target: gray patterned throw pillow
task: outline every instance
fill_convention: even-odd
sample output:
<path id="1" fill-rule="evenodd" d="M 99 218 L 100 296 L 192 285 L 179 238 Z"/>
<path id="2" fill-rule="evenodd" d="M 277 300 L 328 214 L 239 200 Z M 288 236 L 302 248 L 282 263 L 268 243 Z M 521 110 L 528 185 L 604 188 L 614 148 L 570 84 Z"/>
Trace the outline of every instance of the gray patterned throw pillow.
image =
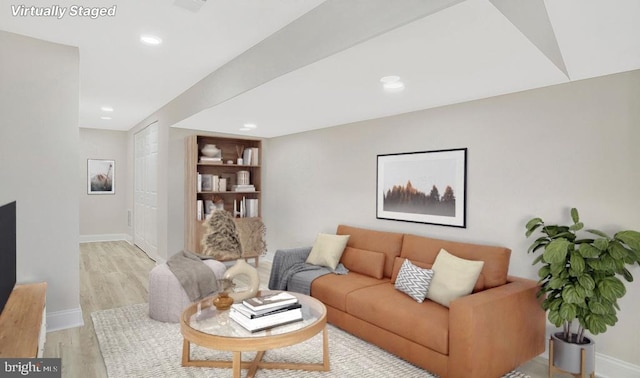
<path id="1" fill-rule="evenodd" d="M 405 293 L 411 297 L 419 303 L 423 302 L 428 292 L 430 284 L 434 274 L 434 270 L 420 268 L 413 264 L 407 259 L 405 259 L 398 274 L 395 284 L 396 289 Z"/>

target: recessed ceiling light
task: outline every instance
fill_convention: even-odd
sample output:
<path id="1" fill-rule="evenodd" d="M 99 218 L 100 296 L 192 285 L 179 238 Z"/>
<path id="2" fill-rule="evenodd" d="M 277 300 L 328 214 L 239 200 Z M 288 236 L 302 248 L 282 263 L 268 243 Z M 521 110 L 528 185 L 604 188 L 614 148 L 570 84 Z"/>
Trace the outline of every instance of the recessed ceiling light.
<path id="1" fill-rule="evenodd" d="M 112 118 L 113 117 L 106 116 L 102 116 L 101 119 L 106 120 L 111 120 Z"/>
<path id="2" fill-rule="evenodd" d="M 102 106 L 101 109 L 102 111 L 107 112 L 113 112 L 114 110 L 114 108 L 109 106 Z"/>
<path id="3" fill-rule="evenodd" d="M 159 45 L 162 43 L 162 39 L 160 37 L 153 35 L 147 34 L 145 35 L 141 35 L 140 37 L 140 41 L 145 44 L 154 46 Z"/>
<path id="4" fill-rule="evenodd" d="M 257 128 L 257 125 L 250 123 L 246 123 L 245 125 L 244 123 L 244 128 L 250 129 L 254 129 Z"/>
<path id="5" fill-rule="evenodd" d="M 383 88 L 388 91 L 399 91 L 403 90 L 405 86 L 403 82 L 401 81 L 399 76 L 391 75 L 393 76 L 386 76 L 381 78 L 380 81 L 383 85 Z"/>

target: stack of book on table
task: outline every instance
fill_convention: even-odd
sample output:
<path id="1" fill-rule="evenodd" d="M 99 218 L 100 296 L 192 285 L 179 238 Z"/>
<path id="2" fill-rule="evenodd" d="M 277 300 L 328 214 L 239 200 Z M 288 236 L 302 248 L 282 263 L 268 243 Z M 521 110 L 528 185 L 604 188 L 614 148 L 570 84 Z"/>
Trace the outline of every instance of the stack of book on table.
<path id="1" fill-rule="evenodd" d="M 230 310 L 229 317 L 249 331 L 255 332 L 282 325 L 302 320 L 302 314 L 301 305 L 295 296 L 285 292 L 265 295 L 247 299 L 240 303 L 233 304 Z"/>

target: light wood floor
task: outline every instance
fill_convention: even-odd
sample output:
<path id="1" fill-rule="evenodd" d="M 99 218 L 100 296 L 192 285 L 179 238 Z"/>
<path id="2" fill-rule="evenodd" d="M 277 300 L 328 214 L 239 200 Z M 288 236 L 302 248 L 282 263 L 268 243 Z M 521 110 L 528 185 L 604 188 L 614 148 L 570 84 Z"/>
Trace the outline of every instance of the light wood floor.
<path id="1" fill-rule="evenodd" d="M 62 358 L 63 377 L 94 378 L 107 378 L 106 370 L 94 330 L 90 314 L 95 311 L 120 307 L 132 304 L 147 302 L 149 273 L 156 264 L 139 249 L 123 241 L 80 244 L 80 304 L 83 312 L 84 326 L 60 331 L 48 332 L 45 346 L 44 357 L 53 358 Z M 547 377 L 546 365 L 540 359 L 536 359 L 518 369 L 534 378 Z M 260 281 L 264 284 L 268 282 L 271 266 L 268 261 L 261 260 L 259 268 Z M 559 375 L 554 378 L 565 377 Z"/>

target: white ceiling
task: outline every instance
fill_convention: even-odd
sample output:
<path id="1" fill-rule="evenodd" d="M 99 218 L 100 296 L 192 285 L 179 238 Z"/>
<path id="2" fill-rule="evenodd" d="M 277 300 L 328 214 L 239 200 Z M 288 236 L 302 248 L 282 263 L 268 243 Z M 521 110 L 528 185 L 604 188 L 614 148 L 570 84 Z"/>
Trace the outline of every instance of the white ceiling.
<path id="1" fill-rule="evenodd" d="M 271 137 L 483 98 L 640 68 L 640 0 L 547 0 L 543 19 L 530 7 L 532 0 L 510 0 L 507 8 L 501 6 L 502 0 L 468 0 L 371 38 L 352 47 L 282 75 L 183 120 L 174 126 L 238 134 Z M 175 7 L 172 0 L 118 1 L 117 18 L 96 20 L 67 18 L 61 20 L 13 17 L 5 5 L 0 16 L 0 29 L 80 47 L 81 92 L 80 127 L 127 130 L 183 92 L 204 77 L 323 2 L 319 0 L 209 0 L 197 14 Z M 403 92 L 385 93 L 378 80 L 384 75 L 400 75 L 407 86 Z M 546 22 L 551 24 L 561 65 L 545 47 L 535 29 L 544 31 Z M 166 42 L 158 48 L 139 45 L 137 39 L 140 32 L 157 32 Z M 116 108 L 111 121 L 100 120 L 102 104 Z M 259 126 L 250 132 L 238 131 L 246 121 Z M 95 1 L 91 3 L 110 7 L 113 2 Z M 70 5 L 75 2 L 57 1 L 58 5 Z M 513 4 L 523 4 L 513 13 Z"/>

